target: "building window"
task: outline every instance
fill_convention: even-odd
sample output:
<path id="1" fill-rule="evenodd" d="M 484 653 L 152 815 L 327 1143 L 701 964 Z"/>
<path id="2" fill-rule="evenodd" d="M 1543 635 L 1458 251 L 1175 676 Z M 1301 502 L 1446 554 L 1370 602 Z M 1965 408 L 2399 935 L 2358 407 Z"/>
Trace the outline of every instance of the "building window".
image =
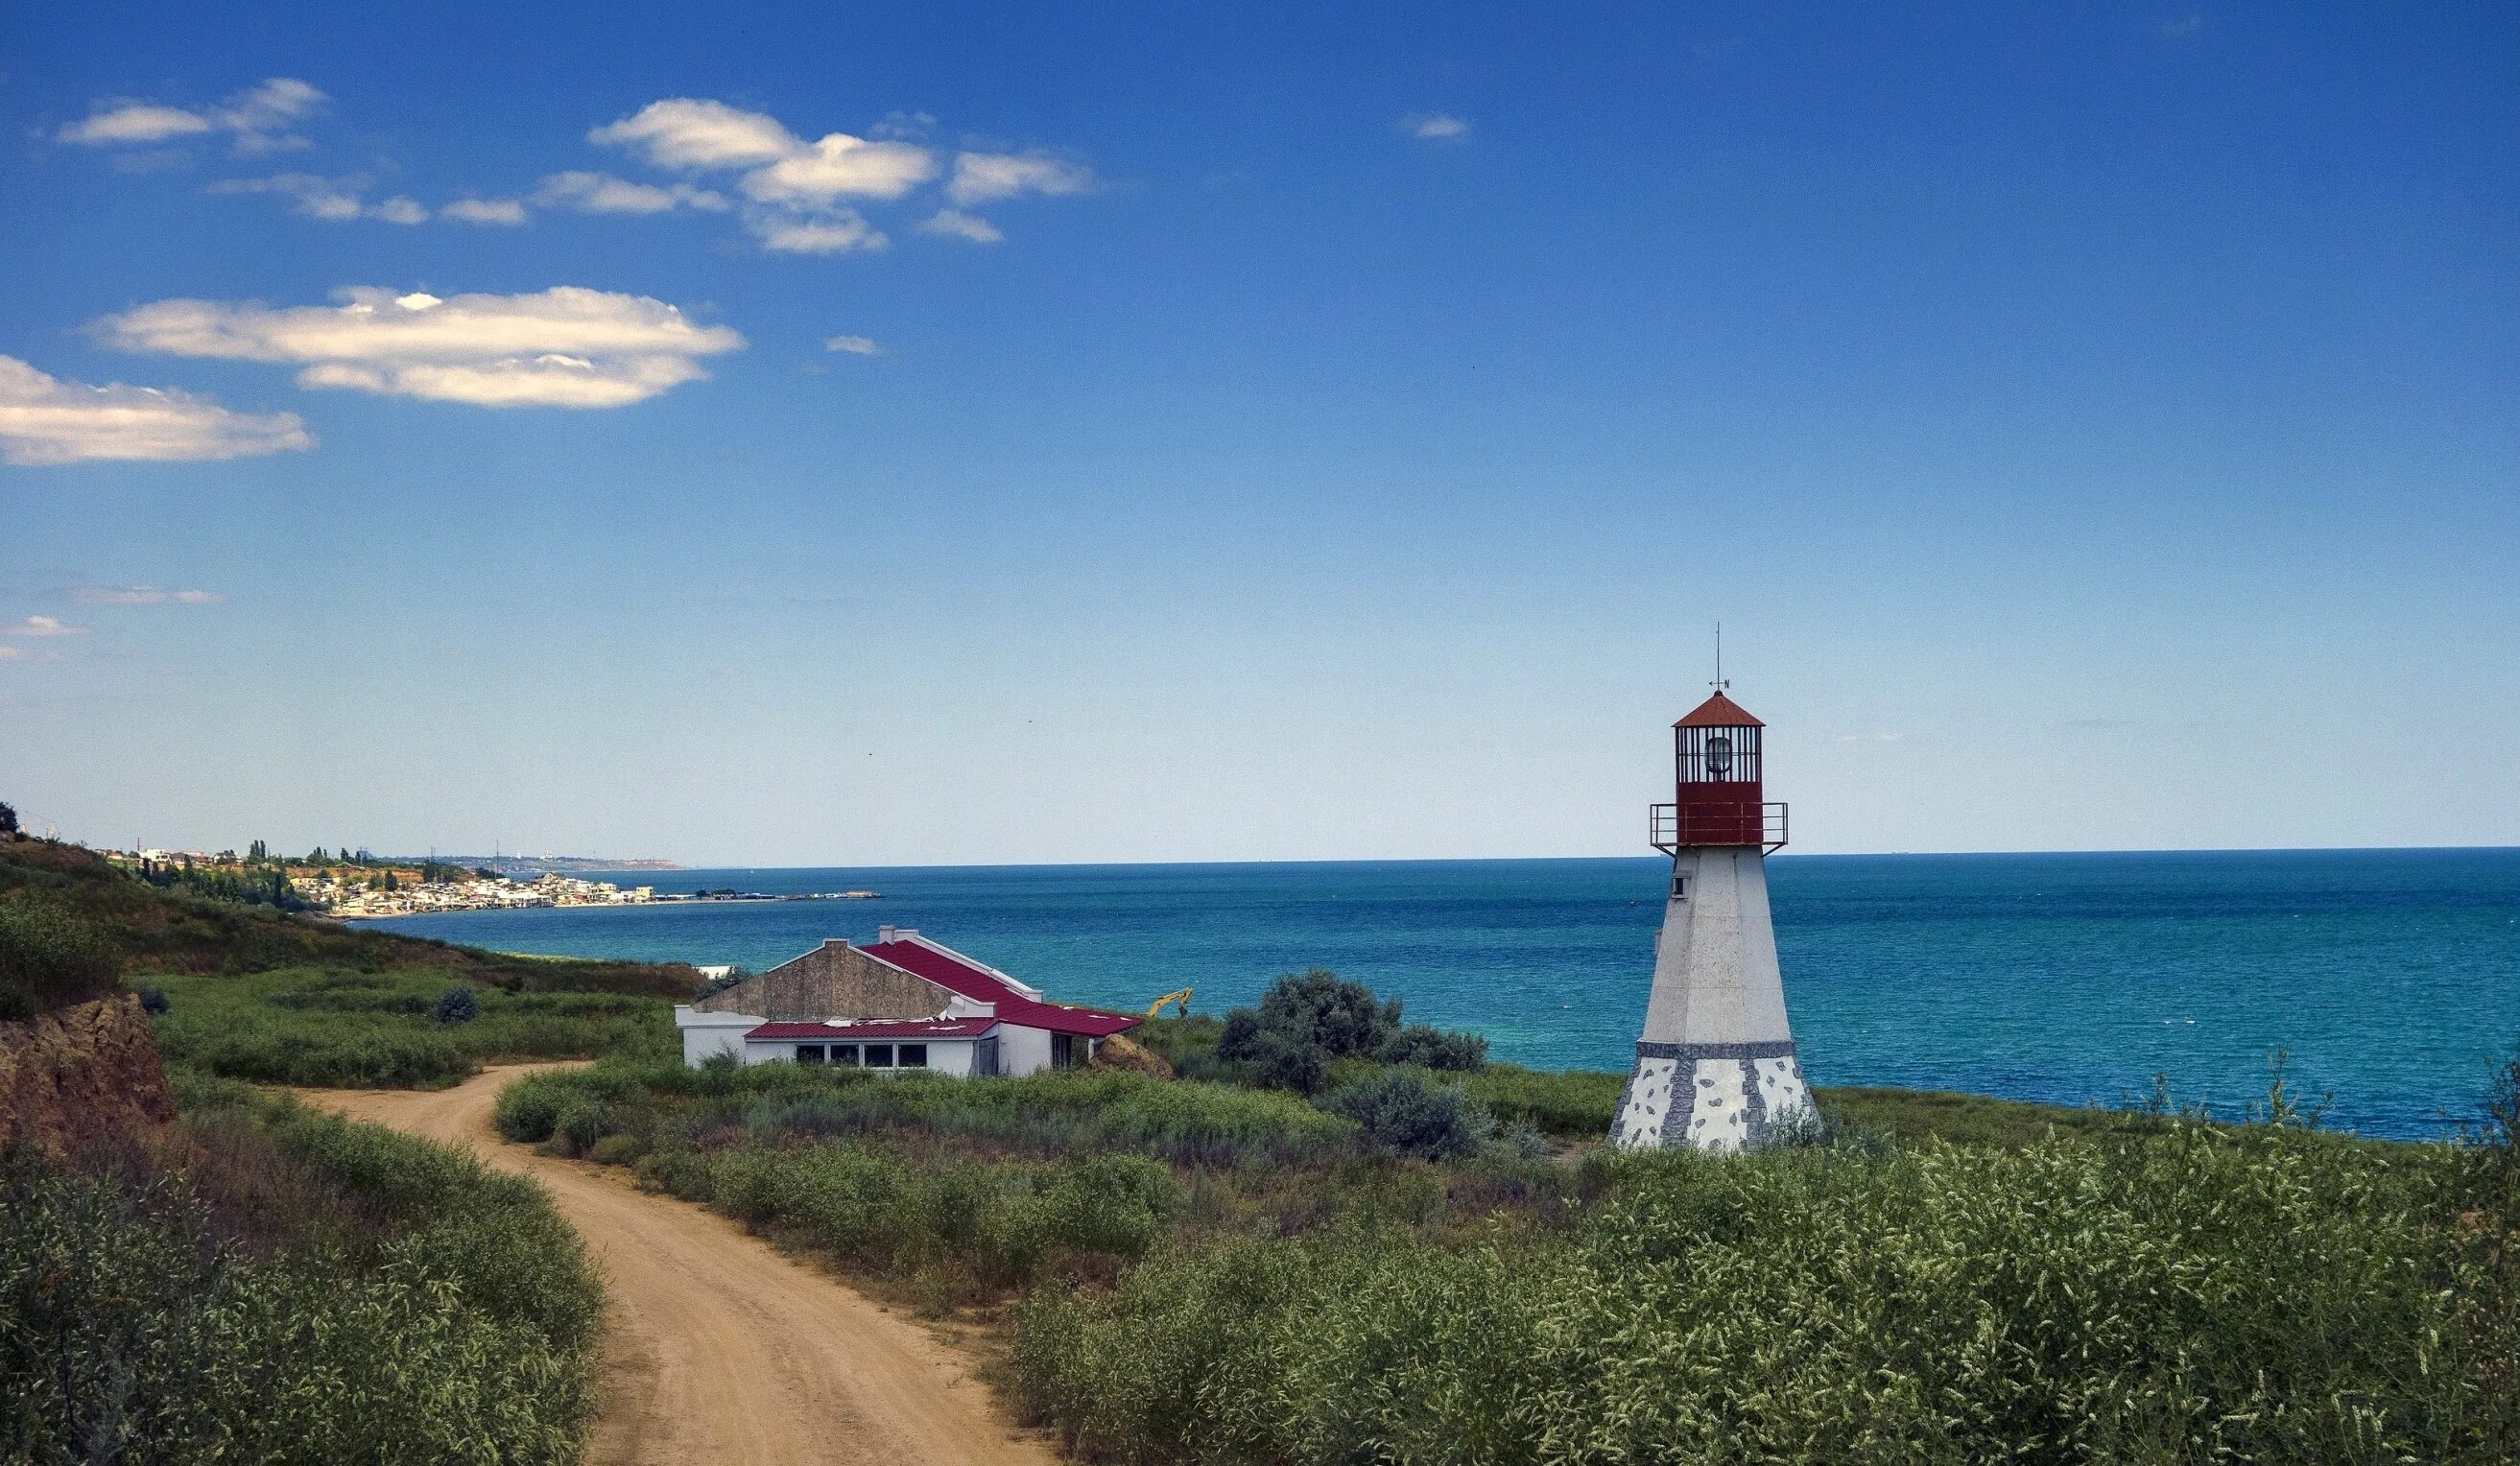
<path id="1" fill-rule="evenodd" d="M 871 1068 L 883 1068 L 894 1067 L 893 1045 L 871 1044 L 864 1046 L 864 1066 Z"/>
<path id="2" fill-rule="evenodd" d="M 1673 900 L 1686 900 L 1688 895 L 1686 874 L 1675 871 L 1672 880 L 1670 894 Z"/>
<path id="3" fill-rule="evenodd" d="M 799 1044 L 795 1050 L 795 1061 L 801 1064 L 821 1064 L 825 1062 L 826 1054 L 826 1046 L 818 1044 Z"/>
<path id="4" fill-rule="evenodd" d="M 849 1067 L 857 1067 L 860 1061 L 859 1048 L 854 1044 L 832 1044 L 830 1048 L 829 1062 L 834 1065 Z"/>
<path id="5" fill-rule="evenodd" d="M 898 1046 L 897 1054 L 897 1068 L 927 1068 L 927 1045 L 905 1044 Z"/>
<path id="6" fill-rule="evenodd" d="M 1074 1047 L 1072 1036 L 1064 1033 L 1053 1033 L 1051 1044 L 1051 1060 L 1053 1068 L 1068 1068 L 1074 1065 Z"/>

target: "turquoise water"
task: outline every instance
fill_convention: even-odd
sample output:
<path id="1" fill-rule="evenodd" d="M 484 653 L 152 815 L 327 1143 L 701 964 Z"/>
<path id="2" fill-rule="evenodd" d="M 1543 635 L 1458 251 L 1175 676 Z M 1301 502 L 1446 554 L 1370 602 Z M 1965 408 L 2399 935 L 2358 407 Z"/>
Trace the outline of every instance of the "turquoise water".
<path id="1" fill-rule="evenodd" d="M 2047 1102 L 2114 1104 L 2146 1094 L 2166 1075 L 2175 1097 L 2231 1111 L 2266 1093 L 2270 1053 L 2288 1049 L 2292 1091 L 2330 1098 L 2329 1123 L 2386 1135 L 2433 1136 L 2474 1120 L 2491 1067 L 2520 1046 L 2520 850 L 1832 857 L 1781 855 L 1770 862 L 1773 906 L 1794 1029 L 1814 1083 L 1951 1088 Z M 1667 863 L 1632 860 L 685 871 L 628 877 L 666 890 L 882 891 L 883 900 L 453 913 L 378 924 L 509 951 L 768 966 L 834 935 L 870 941 L 879 921 L 915 927 L 1070 1000 L 1131 1008 L 1187 985 L 1203 1012 L 1250 1000 L 1274 974 L 1319 964 L 1404 998 L 1410 1017 L 1487 1034 L 1496 1057 L 1544 1068 L 1626 1069 L 1642 1016 Z"/>

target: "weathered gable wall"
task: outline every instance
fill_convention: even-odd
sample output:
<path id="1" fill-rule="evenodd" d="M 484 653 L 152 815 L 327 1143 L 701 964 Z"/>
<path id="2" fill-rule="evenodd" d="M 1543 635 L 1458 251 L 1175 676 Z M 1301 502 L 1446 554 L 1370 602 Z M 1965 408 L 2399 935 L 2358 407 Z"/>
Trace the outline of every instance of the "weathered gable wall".
<path id="1" fill-rule="evenodd" d="M 833 1017 L 903 1019 L 933 1017 L 943 1012 L 951 996 L 946 989 L 882 962 L 840 942 L 828 942 L 824 946 L 694 1003 L 701 1011 L 756 1014 L 772 1021 L 811 1021 Z"/>

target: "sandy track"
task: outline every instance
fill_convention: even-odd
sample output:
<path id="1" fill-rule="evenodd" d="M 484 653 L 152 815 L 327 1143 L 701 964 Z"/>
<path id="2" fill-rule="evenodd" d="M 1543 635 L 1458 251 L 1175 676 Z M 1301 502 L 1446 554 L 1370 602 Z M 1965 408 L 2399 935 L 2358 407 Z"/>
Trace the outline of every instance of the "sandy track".
<path id="1" fill-rule="evenodd" d="M 637 1191 L 622 1170 L 542 1156 L 498 1139 L 489 1123 L 499 1088 L 534 1065 L 492 1070 L 444 1091 L 299 1090 L 310 1103 L 477 1152 L 489 1165 L 530 1176 L 545 1185 L 599 1263 L 610 1295 L 604 1402 L 587 1457 L 590 1464 L 876 1462 L 1045 1466 L 1057 1459 L 1046 1445 L 1008 1428 L 965 1360 L 920 1326 L 776 1251 L 727 1220 L 689 1203 Z"/>

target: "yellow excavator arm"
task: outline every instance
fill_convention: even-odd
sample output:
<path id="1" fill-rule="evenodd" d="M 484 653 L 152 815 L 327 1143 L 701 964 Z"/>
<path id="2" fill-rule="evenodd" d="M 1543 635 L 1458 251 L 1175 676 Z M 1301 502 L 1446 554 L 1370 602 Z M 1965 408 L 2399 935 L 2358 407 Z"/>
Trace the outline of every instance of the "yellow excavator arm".
<path id="1" fill-rule="evenodd" d="M 1189 1002 L 1193 994 L 1193 989 L 1185 988 L 1164 995 L 1150 1003 L 1146 1012 L 1147 1018 L 1151 1019 L 1159 1016 L 1162 1009 L 1168 1004 L 1175 1006 L 1177 1016 L 1188 1016 Z"/>

